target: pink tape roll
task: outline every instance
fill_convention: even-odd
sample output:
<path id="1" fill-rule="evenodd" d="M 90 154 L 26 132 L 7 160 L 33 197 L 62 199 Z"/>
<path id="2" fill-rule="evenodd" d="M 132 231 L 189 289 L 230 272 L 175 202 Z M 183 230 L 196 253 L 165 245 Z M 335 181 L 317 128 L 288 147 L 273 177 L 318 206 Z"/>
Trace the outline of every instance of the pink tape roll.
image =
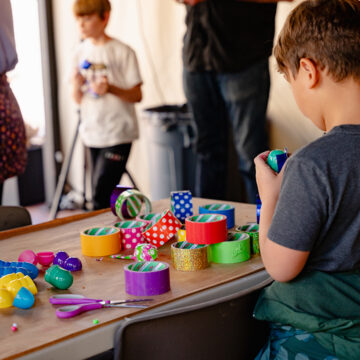
<path id="1" fill-rule="evenodd" d="M 173 237 L 179 230 L 182 224 L 173 214 L 170 210 L 166 210 L 149 224 L 143 234 L 147 241 L 158 248 L 163 245 Z"/>
<path id="2" fill-rule="evenodd" d="M 139 244 L 145 243 L 146 241 L 145 236 L 144 238 L 143 233 L 147 225 L 146 221 L 131 220 L 119 222 L 114 225 L 115 227 L 119 228 L 122 234 L 122 238 L 121 240 L 123 249 L 133 249 Z"/>

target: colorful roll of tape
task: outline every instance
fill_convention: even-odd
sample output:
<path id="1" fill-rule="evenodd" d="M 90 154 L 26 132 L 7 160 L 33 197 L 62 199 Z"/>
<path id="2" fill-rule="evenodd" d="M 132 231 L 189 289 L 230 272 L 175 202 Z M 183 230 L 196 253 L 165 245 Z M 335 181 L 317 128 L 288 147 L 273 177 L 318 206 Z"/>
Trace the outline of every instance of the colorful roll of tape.
<path id="1" fill-rule="evenodd" d="M 280 172 L 288 157 L 287 150 L 285 147 L 285 151 L 277 149 L 273 150 L 268 154 L 267 161 L 268 165 L 276 172 L 278 173 Z"/>
<path id="2" fill-rule="evenodd" d="M 143 234 L 148 242 L 157 247 L 159 247 L 163 245 L 173 237 L 179 230 L 182 224 L 172 213 L 170 210 L 165 210 L 165 211 L 153 219 L 153 221 L 151 222 L 143 233 Z"/>
<path id="3" fill-rule="evenodd" d="M 186 234 L 185 225 L 182 225 L 177 234 L 177 242 L 181 242 L 186 241 Z"/>
<path id="4" fill-rule="evenodd" d="M 207 253 L 208 249 L 208 245 L 191 244 L 185 241 L 183 242 L 179 242 L 171 244 L 171 256 L 174 267 L 176 270 L 185 271 L 195 271 L 205 269 L 208 265 L 208 257 Z"/>
<path id="5" fill-rule="evenodd" d="M 193 211 L 192 196 L 191 192 L 186 190 L 187 191 L 174 191 L 170 193 L 171 206 L 171 210 L 175 216 L 177 218 L 181 221 L 184 222 L 186 217 L 188 217 L 193 215 Z"/>
<path id="6" fill-rule="evenodd" d="M 236 231 L 244 232 L 248 234 L 250 236 L 251 248 L 251 253 L 254 254 L 258 254 L 260 253 L 259 240 L 259 225 L 256 223 L 249 223 L 249 224 L 238 226 L 236 229 Z"/>
<path id="7" fill-rule="evenodd" d="M 227 236 L 227 220 L 226 216 L 217 214 L 202 214 L 200 215 L 196 215 L 185 219 L 186 235 L 187 241 L 193 244 L 212 244 L 222 242 L 226 240 Z"/>
<path id="8" fill-rule="evenodd" d="M 96 227 L 82 231 L 80 235 L 81 241 L 81 247 L 83 255 L 97 257 L 101 256 L 105 256 L 118 253 L 121 249 L 121 236 L 120 229 L 113 227 Z"/>
<path id="9" fill-rule="evenodd" d="M 115 203 L 115 207 L 116 215 L 122 220 L 126 220 L 122 212 L 122 206 L 126 200 L 126 205 L 127 211 L 129 215 L 129 218 L 133 218 L 137 216 L 140 212 L 142 207 L 142 204 L 145 203 L 145 215 L 151 212 L 152 208 L 150 200 L 142 193 L 135 189 L 131 189 L 123 192 L 119 195 Z"/>
<path id="10" fill-rule="evenodd" d="M 110 199 L 110 206 L 111 210 L 115 216 L 117 216 L 115 206 L 116 201 L 121 193 L 122 193 L 127 190 L 132 189 L 132 187 L 119 185 L 116 185 L 116 186 L 112 192 Z M 127 211 L 127 203 L 125 200 L 124 202 L 121 209 L 123 217 L 125 218 L 129 218 L 130 217 Z"/>
<path id="11" fill-rule="evenodd" d="M 226 241 L 224 242 L 210 245 L 208 254 L 209 256 L 209 261 L 216 263 L 222 263 L 226 264 L 237 263 L 249 260 L 251 256 L 250 249 L 250 237 L 248 234 L 239 232 L 233 233 L 230 232 Z"/>
<path id="12" fill-rule="evenodd" d="M 146 241 L 142 233 L 145 229 L 147 225 L 146 221 L 127 220 L 129 221 L 116 222 L 114 226 L 120 229 L 122 236 L 121 235 L 122 249 L 134 249 L 137 245 Z"/>
<path id="13" fill-rule="evenodd" d="M 154 218 L 158 216 L 159 215 L 161 214 L 157 213 L 150 213 L 148 214 L 144 214 L 136 216 L 136 219 L 140 221 L 144 221 L 148 224 L 150 224 Z"/>
<path id="14" fill-rule="evenodd" d="M 170 290 L 170 285 L 169 266 L 166 262 L 139 262 L 124 266 L 125 280 L 125 289 L 127 294 L 138 296 L 144 296 L 159 295 Z"/>
<path id="15" fill-rule="evenodd" d="M 233 227 L 234 227 L 235 217 L 235 210 L 234 206 L 226 204 L 207 204 L 209 205 L 199 206 L 199 214 L 218 214 L 225 215 L 227 218 L 227 228 L 229 229 Z"/>

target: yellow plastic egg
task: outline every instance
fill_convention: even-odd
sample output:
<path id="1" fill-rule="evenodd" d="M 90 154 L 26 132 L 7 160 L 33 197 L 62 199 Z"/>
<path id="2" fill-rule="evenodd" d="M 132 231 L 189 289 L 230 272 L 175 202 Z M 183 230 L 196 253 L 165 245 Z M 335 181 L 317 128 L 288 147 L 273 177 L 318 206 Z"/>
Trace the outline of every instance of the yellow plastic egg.
<path id="1" fill-rule="evenodd" d="M 10 281 L 6 287 L 7 290 L 11 292 L 14 297 L 15 297 L 19 290 L 23 287 L 27 288 L 33 295 L 37 295 L 37 290 L 36 286 L 33 281 L 29 276 L 25 276 L 25 277 L 17 279 Z"/>
<path id="2" fill-rule="evenodd" d="M 5 275 L 4 276 L 0 278 L 0 288 L 2 288 L 6 289 L 7 286 L 9 282 L 14 280 L 19 279 L 24 277 L 23 273 L 17 272 L 19 273 L 13 273 Z"/>
<path id="3" fill-rule="evenodd" d="M 4 289 L 0 289 L 0 309 L 2 308 L 6 308 L 11 307 L 13 303 L 13 299 L 14 299 L 12 295 L 8 290 Z"/>

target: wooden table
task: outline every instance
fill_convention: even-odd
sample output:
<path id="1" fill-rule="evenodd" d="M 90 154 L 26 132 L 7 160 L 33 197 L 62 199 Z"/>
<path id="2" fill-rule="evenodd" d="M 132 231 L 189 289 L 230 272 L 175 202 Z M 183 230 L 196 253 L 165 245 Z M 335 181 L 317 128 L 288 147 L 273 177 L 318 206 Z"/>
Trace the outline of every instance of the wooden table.
<path id="1" fill-rule="evenodd" d="M 105 257 L 101 260 L 81 255 L 80 231 L 90 227 L 114 224 L 117 219 L 108 209 L 59 219 L 46 223 L 0 232 L 0 259 L 6 261 L 15 261 L 23 250 L 30 249 L 35 252 L 46 251 L 66 251 L 70 256 L 81 258 L 83 270 L 74 274 L 74 284 L 67 290 L 59 290 L 54 288 L 44 280 L 44 272 L 40 272 L 39 277 L 35 280 L 38 290 L 35 304 L 31 309 L 25 310 L 16 308 L 0 309 L 0 359 L 11 359 L 21 357 L 28 359 L 52 358 L 73 359 L 88 357 L 112 347 L 112 336 L 117 323 L 123 318 L 186 299 L 193 295 L 198 295 L 205 291 L 222 286 L 264 270 L 260 257 L 254 257 L 247 262 L 236 264 L 212 264 L 205 270 L 194 272 L 184 272 L 176 271 L 171 264 L 169 243 L 159 249 L 159 260 L 170 264 L 171 291 L 155 297 L 149 309 L 110 308 L 87 312 L 70 319 L 58 319 L 55 314 L 55 307 L 49 303 L 49 297 L 54 294 L 67 293 L 81 294 L 87 297 L 105 299 L 115 299 L 132 298 L 125 292 L 123 267 L 131 261 L 118 260 Z M 256 210 L 254 205 L 226 202 L 235 206 L 235 225 L 256 221 Z M 153 202 L 153 211 L 158 212 L 170 207 L 169 199 Z M 199 206 L 217 201 L 193 198 L 195 213 Z M 89 345 L 75 346 L 86 339 L 92 339 Z M 11 327 L 16 322 L 19 330 L 13 334 Z M 99 323 L 93 325 L 93 319 L 98 319 Z M 101 338 L 106 339 L 102 345 Z"/>

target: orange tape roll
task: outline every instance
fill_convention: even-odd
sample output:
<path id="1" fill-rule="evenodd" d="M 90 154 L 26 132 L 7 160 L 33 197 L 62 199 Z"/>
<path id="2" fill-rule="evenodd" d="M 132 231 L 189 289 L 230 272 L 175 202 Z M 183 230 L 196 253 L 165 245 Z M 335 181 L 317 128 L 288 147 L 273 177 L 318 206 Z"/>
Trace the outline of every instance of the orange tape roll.
<path id="1" fill-rule="evenodd" d="M 81 247 L 83 255 L 97 257 L 102 256 L 106 256 L 114 254 L 119 253 L 121 249 L 121 236 L 120 229 L 113 227 L 96 227 L 85 230 L 80 234 L 81 242 Z"/>

